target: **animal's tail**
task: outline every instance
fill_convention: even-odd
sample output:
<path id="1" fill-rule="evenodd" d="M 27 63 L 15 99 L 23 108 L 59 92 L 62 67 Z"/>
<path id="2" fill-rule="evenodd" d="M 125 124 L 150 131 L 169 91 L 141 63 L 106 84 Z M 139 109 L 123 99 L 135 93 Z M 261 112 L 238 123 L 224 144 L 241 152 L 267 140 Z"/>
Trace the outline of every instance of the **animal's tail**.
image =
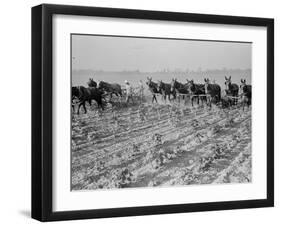
<path id="1" fill-rule="evenodd" d="M 100 91 L 99 95 L 100 93 L 100 98 L 97 98 L 100 100 L 97 101 L 99 106 L 102 108 L 103 111 L 104 108 L 108 103 L 106 99 L 106 95 L 107 96 L 105 92 L 102 90 L 98 90 Z"/>
<path id="2" fill-rule="evenodd" d="M 221 100 L 221 90 L 218 94 L 218 102 L 222 101 Z"/>

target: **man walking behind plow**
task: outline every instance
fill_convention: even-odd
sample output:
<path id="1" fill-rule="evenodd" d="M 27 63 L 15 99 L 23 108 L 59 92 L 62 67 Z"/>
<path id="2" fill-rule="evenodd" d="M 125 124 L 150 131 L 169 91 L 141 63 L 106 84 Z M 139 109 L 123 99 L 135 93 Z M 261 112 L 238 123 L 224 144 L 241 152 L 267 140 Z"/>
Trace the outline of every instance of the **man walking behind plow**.
<path id="1" fill-rule="evenodd" d="M 133 89 L 130 83 L 126 80 L 125 81 L 126 96 L 126 102 L 128 105 L 130 98 L 133 104 Z"/>

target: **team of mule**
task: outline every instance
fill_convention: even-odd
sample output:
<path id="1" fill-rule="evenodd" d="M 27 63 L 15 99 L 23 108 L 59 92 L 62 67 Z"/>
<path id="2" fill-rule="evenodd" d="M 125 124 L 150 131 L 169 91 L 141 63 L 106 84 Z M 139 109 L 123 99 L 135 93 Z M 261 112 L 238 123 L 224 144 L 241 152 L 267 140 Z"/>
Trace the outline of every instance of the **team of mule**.
<path id="1" fill-rule="evenodd" d="M 193 105 L 194 99 L 197 100 L 197 104 L 206 102 L 210 107 L 212 103 L 221 103 L 221 106 L 228 107 L 232 105 L 237 105 L 238 100 L 241 96 L 243 110 L 245 105 L 250 106 L 251 104 L 251 85 L 247 84 L 245 79 L 241 79 L 240 88 L 239 85 L 232 82 L 231 76 L 227 77 L 225 75 L 225 95 L 222 96 L 222 90 L 220 86 L 214 82 L 210 82 L 209 78 L 204 78 L 204 83 L 196 83 L 192 80 L 186 79 L 186 83 L 181 83 L 175 78 L 172 79 L 171 83 L 165 83 L 161 80 L 157 82 L 152 81 L 152 77 L 148 77 L 146 82 L 148 89 L 152 95 L 152 102 L 158 102 L 156 96 L 160 94 L 165 102 L 168 96 L 168 101 L 174 101 L 177 97 L 180 102 L 180 97 L 184 98 L 189 96 L 192 107 Z M 86 103 L 87 101 L 91 105 L 93 99 L 97 104 L 98 108 L 103 110 L 106 103 L 105 96 L 109 95 L 111 100 L 113 94 L 119 98 L 121 98 L 124 94 L 121 85 L 116 83 L 108 83 L 103 81 L 95 82 L 91 77 L 87 83 L 88 87 L 80 86 L 76 86 L 72 87 L 72 105 L 73 111 L 76 102 L 78 105 L 77 114 L 79 114 L 80 107 L 83 106 L 85 114 L 87 112 Z"/>

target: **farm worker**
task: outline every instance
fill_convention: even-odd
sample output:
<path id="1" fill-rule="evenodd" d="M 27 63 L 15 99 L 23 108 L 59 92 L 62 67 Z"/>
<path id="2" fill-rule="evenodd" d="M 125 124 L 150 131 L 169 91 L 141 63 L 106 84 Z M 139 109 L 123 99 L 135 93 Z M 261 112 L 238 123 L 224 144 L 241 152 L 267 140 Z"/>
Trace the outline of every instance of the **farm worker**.
<path id="1" fill-rule="evenodd" d="M 129 100 L 130 98 L 133 102 L 132 96 L 133 92 L 132 87 L 128 81 L 126 79 L 125 81 L 126 95 L 126 101 L 128 104 Z"/>

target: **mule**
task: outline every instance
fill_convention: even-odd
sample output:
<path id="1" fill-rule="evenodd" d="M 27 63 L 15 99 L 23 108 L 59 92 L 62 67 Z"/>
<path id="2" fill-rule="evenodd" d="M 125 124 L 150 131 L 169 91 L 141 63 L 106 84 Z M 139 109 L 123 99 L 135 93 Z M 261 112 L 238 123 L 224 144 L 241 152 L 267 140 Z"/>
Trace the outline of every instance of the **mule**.
<path id="1" fill-rule="evenodd" d="M 244 111 L 244 107 L 246 103 L 248 107 L 248 109 L 251 104 L 252 92 L 252 86 L 246 84 L 246 80 L 245 79 L 241 79 L 241 83 L 240 88 L 242 97 L 242 101 L 243 109 Z"/>
<path id="2" fill-rule="evenodd" d="M 88 83 L 87 81 L 88 87 L 93 87 L 97 88 L 97 82 L 96 82 L 91 78 L 90 77 Z"/>
<path id="3" fill-rule="evenodd" d="M 170 102 L 171 100 L 171 96 L 172 94 L 175 100 L 175 92 L 171 91 L 171 84 L 165 83 L 161 81 L 163 80 L 159 80 L 157 85 L 158 87 L 158 91 L 162 94 L 162 98 L 166 101 L 167 95 Z"/>
<path id="4" fill-rule="evenodd" d="M 95 100 L 97 103 L 99 109 L 100 107 L 103 111 L 104 110 L 103 101 L 102 103 L 103 96 L 103 92 L 97 88 L 91 87 L 87 88 L 83 86 L 74 86 L 76 87 L 72 87 L 72 100 L 77 99 L 79 100 L 78 105 L 77 114 L 79 114 L 80 107 L 83 106 L 85 114 L 86 112 L 87 114 L 87 110 L 85 105 L 87 101 L 91 106 L 92 100 Z M 74 111 L 74 107 L 73 102 L 72 102 L 72 107 Z"/>
<path id="5" fill-rule="evenodd" d="M 118 97 L 122 97 L 122 90 L 121 85 L 120 85 L 116 83 L 109 83 L 102 81 L 100 81 L 97 87 L 102 91 L 104 91 L 110 94 L 110 97 L 111 99 L 113 94 L 117 96 Z"/>
<path id="6" fill-rule="evenodd" d="M 239 87 L 237 84 L 233 83 L 232 84 L 231 77 L 230 75 L 228 79 L 225 75 L 225 87 L 227 94 L 228 95 L 234 97 L 235 97 L 234 102 L 235 106 L 236 105 L 238 101 Z"/>
<path id="7" fill-rule="evenodd" d="M 174 79 L 173 77 L 171 84 L 171 92 L 176 94 L 174 95 L 176 96 L 178 94 L 189 94 L 188 88 L 188 84 L 186 83 L 187 84 L 183 84 L 179 82 L 178 82 L 176 78 Z M 184 100 L 184 95 L 183 98 Z M 179 100 L 180 102 L 180 97 Z"/>
<path id="8" fill-rule="evenodd" d="M 156 83 L 152 81 L 152 76 L 151 78 L 147 77 L 147 81 L 146 83 L 149 89 L 149 90 L 152 94 L 152 103 L 153 103 L 155 99 L 156 103 L 158 103 L 156 96 L 156 94 L 160 94 L 160 90 L 159 92 L 158 87 L 157 83 Z"/>
<path id="9" fill-rule="evenodd" d="M 211 84 L 209 79 L 208 78 L 204 78 L 205 86 L 205 91 L 206 95 L 210 95 L 209 96 L 207 103 L 208 102 L 211 108 L 211 102 L 217 103 L 221 101 L 221 87 L 217 84 Z"/>
<path id="10" fill-rule="evenodd" d="M 186 79 L 187 83 L 188 92 L 192 95 L 191 98 L 191 103 L 193 107 L 193 102 L 194 98 L 197 98 L 197 103 L 199 106 L 199 100 L 201 99 L 202 104 L 204 99 L 205 101 L 206 99 L 206 97 L 200 97 L 196 95 L 205 95 L 205 88 L 204 84 L 195 84 L 193 80 L 190 80 Z"/>

